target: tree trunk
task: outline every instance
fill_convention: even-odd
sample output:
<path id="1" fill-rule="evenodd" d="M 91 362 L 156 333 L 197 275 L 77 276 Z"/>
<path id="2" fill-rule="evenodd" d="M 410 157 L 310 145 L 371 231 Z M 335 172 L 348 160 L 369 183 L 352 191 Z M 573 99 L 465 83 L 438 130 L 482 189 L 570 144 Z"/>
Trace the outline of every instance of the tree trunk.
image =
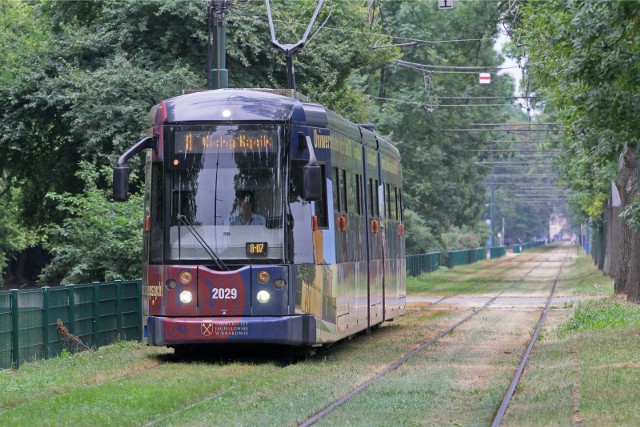
<path id="1" fill-rule="evenodd" d="M 640 302 L 640 230 L 631 227 L 626 219 L 621 218 L 620 228 L 619 257 L 618 268 L 614 288 L 616 294 L 626 294 L 629 300 Z M 636 151 L 634 146 L 634 149 L 626 149 L 623 154 L 622 159 L 622 163 L 616 180 L 616 184 L 620 193 L 621 203 L 621 209 L 624 209 L 634 198 L 638 196 Z"/>

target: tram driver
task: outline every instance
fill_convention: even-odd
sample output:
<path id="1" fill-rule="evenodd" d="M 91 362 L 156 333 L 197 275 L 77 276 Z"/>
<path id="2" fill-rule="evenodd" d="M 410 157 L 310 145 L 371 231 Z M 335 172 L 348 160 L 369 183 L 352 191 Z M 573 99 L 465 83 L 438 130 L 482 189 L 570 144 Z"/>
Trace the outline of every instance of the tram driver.
<path id="1" fill-rule="evenodd" d="M 254 196 L 252 191 L 248 190 L 242 190 L 237 192 L 230 220 L 230 225 L 266 225 L 266 218 L 262 215 L 253 212 L 253 206 Z"/>

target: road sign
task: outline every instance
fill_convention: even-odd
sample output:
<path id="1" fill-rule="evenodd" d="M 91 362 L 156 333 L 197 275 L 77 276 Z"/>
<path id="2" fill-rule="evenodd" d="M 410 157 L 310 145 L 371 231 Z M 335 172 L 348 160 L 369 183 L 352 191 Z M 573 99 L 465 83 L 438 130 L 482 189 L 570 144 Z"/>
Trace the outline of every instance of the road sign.
<path id="1" fill-rule="evenodd" d="M 479 83 L 482 84 L 489 84 L 491 81 L 491 74 L 489 73 L 479 73 Z"/>
<path id="2" fill-rule="evenodd" d="M 454 8 L 454 0 L 438 0 L 438 8 L 440 9 L 449 10 Z"/>

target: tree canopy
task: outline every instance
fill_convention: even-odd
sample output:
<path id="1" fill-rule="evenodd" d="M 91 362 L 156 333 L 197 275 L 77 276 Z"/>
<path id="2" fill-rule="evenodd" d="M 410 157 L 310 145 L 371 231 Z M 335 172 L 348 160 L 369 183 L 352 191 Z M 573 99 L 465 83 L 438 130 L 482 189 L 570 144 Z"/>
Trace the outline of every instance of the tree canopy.
<path id="1" fill-rule="evenodd" d="M 596 221 L 602 221 L 603 208 L 609 196 L 610 182 L 615 179 L 627 217 L 622 223 L 620 258 L 616 280 L 616 290 L 630 293 L 630 297 L 640 301 L 640 263 L 636 254 L 640 248 L 638 230 L 632 228 L 629 219 L 638 216 L 637 158 L 636 153 L 640 132 L 640 123 L 637 119 L 640 108 L 637 99 L 640 88 L 640 10 L 636 2 L 583 1 L 566 1 L 554 0 L 545 2 L 526 2 L 521 9 L 520 25 L 516 35 L 522 47 L 522 54 L 527 56 L 536 91 L 542 94 L 552 112 L 563 123 L 563 149 L 558 164 L 561 180 L 575 192 L 574 203 L 582 215 Z"/>
<path id="2" fill-rule="evenodd" d="M 118 270 L 73 268 L 73 254 L 86 254 L 88 264 L 100 265 L 105 252 L 86 250 L 94 232 L 111 237 L 104 247 L 117 252 L 116 237 L 128 229 L 135 238 L 140 222 L 115 220 L 117 208 L 99 202 L 109 184 L 108 174 L 96 173 L 87 181 L 87 170 L 101 171 L 113 165 L 118 155 L 146 134 L 148 109 L 163 99 L 181 94 L 184 89 L 205 89 L 207 77 L 207 2 L 203 0 L 105 0 L 86 2 L 35 1 L 27 3 L 0 0 L 1 16 L 0 100 L 4 108 L 0 113 L 1 188 L 13 188 L 0 196 L 16 215 L 4 221 L 24 236 L 20 245 L 9 247 L 0 240 L 0 250 L 9 255 L 41 240 L 55 258 L 43 277 L 70 280 L 99 280 L 131 274 L 130 265 L 111 260 Z M 440 12 L 432 0 L 396 2 L 333 0 L 325 2 L 310 41 L 294 60 L 299 91 L 356 122 L 372 121 L 397 144 L 403 157 L 406 206 L 418 215 L 413 221 L 425 230 L 417 234 L 432 241 L 453 227 L 475 226 L 482 217 L 487 198 L 483 179 L 487 172 L 473 162 L 483 157 L 476 151 L 490 143 L 490 135 L 442 130 L 460 128 L 469 123 L 504 119 L 515 112 L 515 107 L 501 105 L 482 108 L 471 105 L 478 96 L 510 96 L 514 90 L 511 77 L 494 74 L 503 57 L 493 49 L 502 5 L 484 2 L 460 2 L 454 11 Z M 261 1 L 239 0 L 232 3 L 227 16 L 227 63 L 230 87 L 286 87 L 286 72 L 282 55 L 271 47 L 265 4 Z M 313 0 L 293 1 L 271 1 L 277 36 L 282 43 L 299 40 L 317 3 Z M 479 85 L 477 71 L 467 73 L 401 66 L 397 58 L 410 63 L 452 67 L 485 66 L 493 73 L 491 85 Z M 141 159 L 134 159 L 134 188 L 140 188 Z M 109 220 L 95 223 L 82 209 Z M 26 230 L 44 230 L 38 239 L 30 238 Z M 108 223 L 123 230 L 108 232 L 100 227 Z M 116 215 L 134 215 L 134 211 L 124 210 Z M 136 257 L 122 250 L 121 257 Z M 468 97 L 454 102 L 450 97 Z"/>

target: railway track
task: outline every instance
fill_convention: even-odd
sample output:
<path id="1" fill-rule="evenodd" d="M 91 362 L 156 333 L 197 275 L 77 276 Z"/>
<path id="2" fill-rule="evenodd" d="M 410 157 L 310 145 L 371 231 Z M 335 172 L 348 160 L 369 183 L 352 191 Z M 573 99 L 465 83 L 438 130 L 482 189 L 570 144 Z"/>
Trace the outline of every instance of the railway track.
<path id="1" fill-rule="evenodd" d="M 516 280 L 506 286 L 476 310 L 466 315 L 461 319 L 432 338 L 418 344 L 414 350 L 408 352 L 362 384 L 342 396 L 311 416 L 298 426 L 310 426 L 325 418 L 339 407 L 345 404 L 371 386 L 382 381 L 390 372 L 394 371 L 412 359 L 421 352 L 437 343 L 444 337 L 448 336 L 462 325 L 481 313 L 506 292 L 524 281 L 528 275 L 545 262 L 557 262 L 557 260 L 544 259 L 536 262 L 536 265 L 530 268 Z M 535 330 L 529 342 L 527 349 L 523 355 L 517 370 L 494 419 L 493 426 L 500 425 L 509 402 L 515 390 L 537 337 L 548 312 L 566 259 L 566 253 L 563 258 L 542 314 Z M 447 300 L 451 297 L 442 298 L 404 317 L 409 317 L 432 308 L 437 304 Z"/>
<path id="2" fill-rule="evenodd" d="M 142 425 L 149 426 L 159 425 L 164 422 L 200 406 L 204 406 L 209 402 L 213 401 L 233 392 L 234 390 L 250 385 L 253 381 L 250 377 L 242 381 L 238 381 L 233 387 L 222 390 L 218 390 L 197 399 L 190 404 L 177 410 L 157 418 L 149 421 Z M 467 276 L 466 281 L 471 277 L 476 277 L 484 274 L 485 271 L 489 270 L 493 273 L 486 276 L 485 280 L 488 284 L 494 278 L 514 269 L 520 268 L 523 263 L 535 262 L 528 258 L 516 263 L 510 261 L 502 260 L 494 264 L 490 264 L 482 269 Z M 402 322 L 415 316 L 424 311 L 434 307 L 450 298 L 465 294 L 476 283 L 463 287 L 456 293 L 447 297 L 442 298 L 432 303 L 413 312 L 408 313 L 395 321 L 395 323 Z M 395 362 L 389 370 L 394 369 L 411 358 L 416 353 L 420 350 L 432 344 L 440 338 L 455 328 L 452 327 L 418 349 L 404 356 Z M 288 364 L 266 372 L 260 372 L 261 378 L 267 378 L 272 377 L 287 369 Z M 169 357 L 169 361 L 173 362 L 183 360 L 178 357 Z M 463 323 L 469 318 L 473 316 L 472 314 L 455 325 L 456 327 Z M 525 275 L 537 267 L 540 263 L 536 263 L 534 267 L 530 268 Z M 507 290 L 518 282 L 517 281 L 512 283 L 503 290 Z M 368 384 L 377 381 L 374 379 L 362 386 L 363 390 Z M 492 301 L 500 295 L 499 293 Z M 197 357 L 192 360 L 198 360 Z"/>
<path id="3" fill-rule="evenodd" d="M 389 419 L 385 411 L 398 411 L 389 396 L 408 402 L 395 417 L 419 424 L 439 413 L 451 414 L 452 419 L 441 419 L 442 423 L 460 422 L 464 425 L 477 420 L 455 414 L 451 392 L 473 397 L 491 390 L 491 396 L 480 406 L 466 400 L 468 413 L 489 425 L 505 393 L 522 352 L 528 343 L 542 308 L 540 302 L 513 310 L 502 302 L 515 295 L 548 294 L 555 275 L 557 284 L 564 252 L 556 250 L 553 254 L 537 251 L 500 262 L 478 265 L 481 271 L 466 272 L 467 279 L 453 277 L 460 282 L 447 296 L 384 325 L 377 331 L 321 352 L 309 361 L 296 364 L 280 362 L 281 358 L 266 353 L 234 357 L 197 357 L 186 361 L 166 352 L 130 359 L 145 365 L 146 369 L 129 367 L 119 374 L 95 374 L 96 380 L 61 390 L 55 389 L 27 402 L 7 407 L 0 413 L 0 424 L 26 425 L 40 407 L 57 407 L 79 425 L 88 425 L 91 416 L 75 410 L 75 395 L 90 395 L 88 402 L 98 413 L 109 414 L 104 423 L 153 426 L 182 425 L 291 425 L 332 424 L 342 417 L 354 416 L 363 423 Z M 501 338 L 511 323 L 516 324 L 509 332 L 513 338 Z M 112 408 L 122 408 L 119 414 L 111 414 Z M 363 403 L 373 401 L 378 408 Z"/>

